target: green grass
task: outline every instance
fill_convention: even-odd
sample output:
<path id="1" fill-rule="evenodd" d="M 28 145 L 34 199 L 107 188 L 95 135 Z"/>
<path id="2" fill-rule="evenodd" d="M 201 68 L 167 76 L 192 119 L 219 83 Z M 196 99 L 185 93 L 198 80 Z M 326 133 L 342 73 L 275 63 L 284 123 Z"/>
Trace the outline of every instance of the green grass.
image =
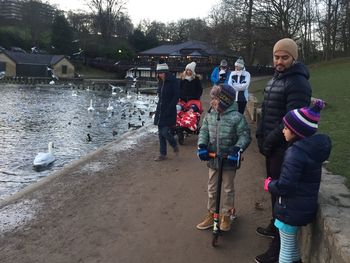
<path id="1" fill-rule="evenodd" d="M 319 132 L 328 134 L 331 137 L 333 146 L 330 158 L 326 168 L 333 173 L 346 177 L 348 187 L 350 187 L 350 141 L 349 137 L 350 133 L 350 119 L 348 113 L 350 110 L 350 58 L 339 59 L 312 65 L 309 66 L 311 79 L 310 80 L 312 87 L 314 97 L 320 98 L 326 101 L 326 107 L 321 113 L 321 119 L 319 125 Z M 257 98 L 261 103 L 263 90 L 266 84 L 267 80 L 261 80 L 251 84 L 250 90 Z"/>
<path id="2" fill-rule="evenodd" d="M 77 72 L 82 75 L 83 78 L 92 78 L 109 79 L 113 79 L 117 77 L 115 72 L 109 72 L 98 69 L 91 67 L 83 65 L 79 65 L 76 69 Z"/>

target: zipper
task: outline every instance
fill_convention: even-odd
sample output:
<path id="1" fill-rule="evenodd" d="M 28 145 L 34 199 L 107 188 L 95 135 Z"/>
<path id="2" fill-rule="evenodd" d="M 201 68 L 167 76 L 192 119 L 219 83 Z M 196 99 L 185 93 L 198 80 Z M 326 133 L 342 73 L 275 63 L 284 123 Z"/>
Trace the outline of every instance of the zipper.
<path id="1" fill-rule="evenodd" d="M 219 136 L 221 125 L 221 121 L 220 114 L 221 113 L 217 112 L 217 118 L 216 133 L 216 144 L 217 154 L 220 154 L 219 149 L 220 149 L 219 146 Z"/>
<path id="2" fill-rule="evenodd" d="M 161 111 L 162 113 L 161 109 L 162 103 L 163 97 L 162 99 L 162 94 L 165 81 L 164 79 L 162 82 L 161 90 L 160 88 L 159 105 L 159 114 L 158 121 L 157 125 L 159 125 L 160 120 L 161 116 Z"/>

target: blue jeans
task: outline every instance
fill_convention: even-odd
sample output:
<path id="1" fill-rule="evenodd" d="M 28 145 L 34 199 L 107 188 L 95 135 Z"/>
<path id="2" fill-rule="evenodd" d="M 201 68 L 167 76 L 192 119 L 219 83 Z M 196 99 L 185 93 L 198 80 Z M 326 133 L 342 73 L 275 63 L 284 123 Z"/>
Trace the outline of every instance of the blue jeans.
<path id="1" fill-rule="evenodd" d="M 171 133 L 170 128 L 167 126 L 162 126 L 164 127 L 158 126 L 158 130 L 160 146 L 160 154 L 166 156 L 167 154 L 167 145 L 166 141 L 170 142 L 169 143 L 173 148 L 177 146 L 177 145 L 176 141 L 174 137 Z"/>

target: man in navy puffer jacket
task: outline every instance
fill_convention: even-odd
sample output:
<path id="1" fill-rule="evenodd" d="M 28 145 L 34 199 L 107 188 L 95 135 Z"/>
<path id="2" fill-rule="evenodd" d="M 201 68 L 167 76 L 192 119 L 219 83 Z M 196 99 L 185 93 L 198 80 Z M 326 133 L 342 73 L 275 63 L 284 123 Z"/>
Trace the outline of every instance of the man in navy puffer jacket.
<path id="1" fill-rule="evenodd" d="M 282 119 L 287 112 L 291 110 L 308 106 L 311 98 L 311 87 L 308 81 L 309 77 L 309 72 L 305 65 L 297 61 L 298 55 L 298 46 L 292 39 L 284 38 L 275 43 L 273 50 L 273 61 L 275 69 L 275 73 L 272 79 L 268 83 L 264 91 L 264 98 L 262 106 L 262 115 L 257 128 L 256 136 L 260 152 L 266 157 L 266 177 L 270 177 L 274 179 L 278 179 L 280 175 L 283 158 L 287 145 L 282 133 L 283 127 Z M 280 245 L 278 232 L 274 225 L 274 214 L 272 210 L 272 218 L 269 225 L 265 228 L 261 227 L 257 228 L 256 232 L 261 235 L 274 238 L 268 250 L 264 253 L 256 257 L 255 261 L 259 263 L 273 263 L 278 261 L 279 249 Z M 271 192 L 271 201 L 273 209 L 276 201 L 276 196 Z"/>

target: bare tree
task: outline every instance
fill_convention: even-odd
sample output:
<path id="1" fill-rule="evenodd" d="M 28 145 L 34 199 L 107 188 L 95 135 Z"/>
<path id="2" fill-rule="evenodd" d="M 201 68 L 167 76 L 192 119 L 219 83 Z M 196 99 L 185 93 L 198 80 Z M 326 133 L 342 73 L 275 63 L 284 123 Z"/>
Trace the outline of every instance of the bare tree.
<path id="1" fill-rule="evenodd" d="M 274 31 L 278 33 L 279 37 L 294 37 L 298 36 L 299 30 L 302 24 L 302 20 L 304 12 L 303 7 L 305 1 L 299 0 L 261 0 L 256 4 L 257 8 L 264 19 Z"/>
<path id="2" fill-rule="evenodd" d="M 95 25 L 97 33 L 101 34 L 102 38 L 108 43 L 114 32 L 115 28 L 115 22 L 117 17 L 121 15 L 124 9 L 126 4 L 126 0 L 86 0 L 88 5 L 92 12 L 94 16 L 95 20 Z"/>
<path id="3" fill-rule="evenodd" d="M 342 10 L 342 19 L 340 24 L 341 26 L 341 41 L 342 43 L 345 56 L 350 56 L 350 1 L 348 0 L 343 0 L 342 2 L 340 10 Z"/>

